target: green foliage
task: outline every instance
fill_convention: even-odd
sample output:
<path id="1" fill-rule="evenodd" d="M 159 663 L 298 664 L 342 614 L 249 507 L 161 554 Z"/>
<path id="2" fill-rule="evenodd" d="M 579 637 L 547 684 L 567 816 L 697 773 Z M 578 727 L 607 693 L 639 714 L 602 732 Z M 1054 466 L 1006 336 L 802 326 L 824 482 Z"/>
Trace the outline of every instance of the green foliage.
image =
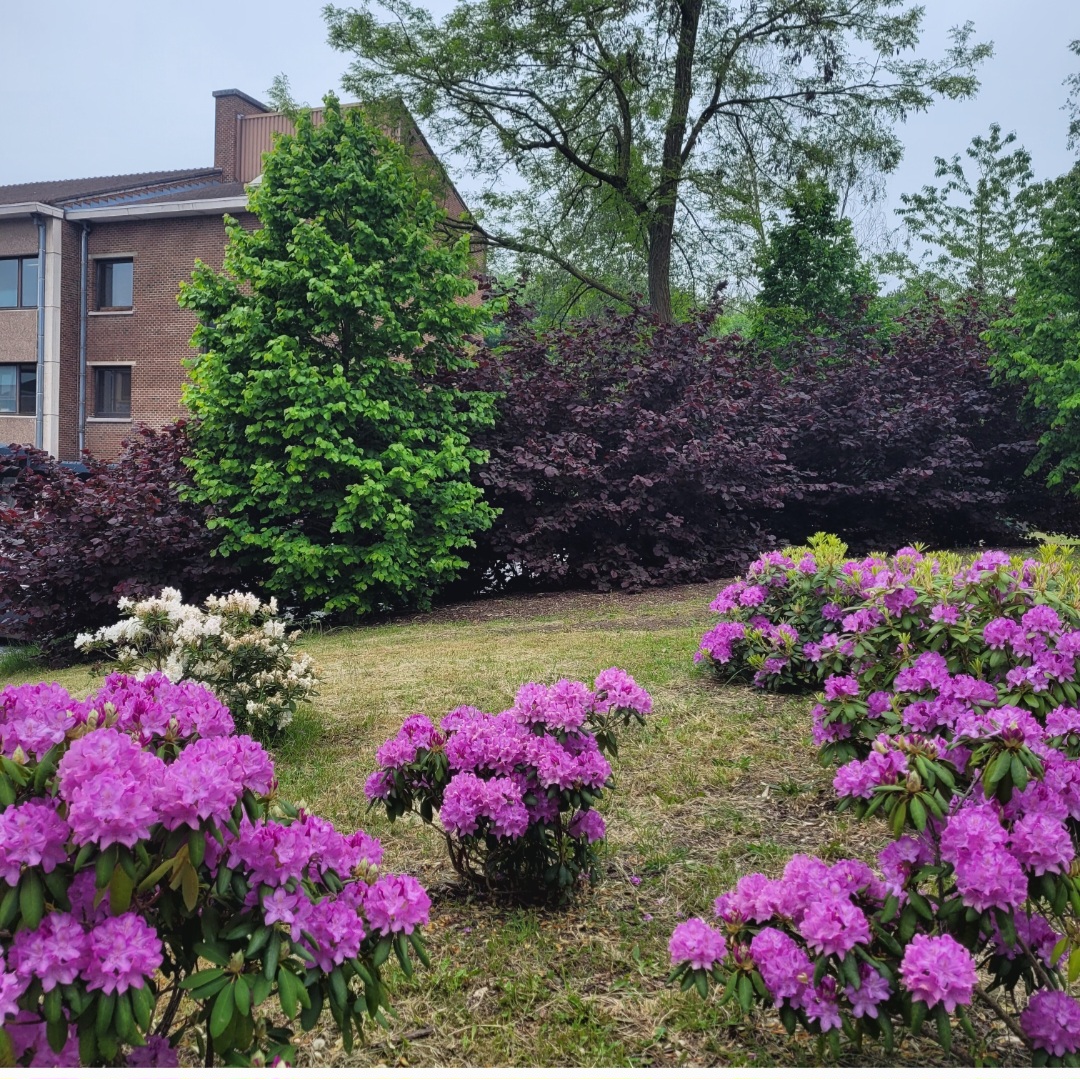
<path id="1" fill-rule="evenodd" d="M 664 323 L 674 320 L 671 291 L 680 288 L 704 300 L 719 277 L 744 272 L 744 253 L 765 236 L 763 222 L 802 173 L 812 170 L 844 185 L 894 169 L 902 151 L 894 124 L 940 98 L 971 97 L 977 86 L 973 71 L 991 48 L 971 43 L 971 24 L 954 30 L 945 56 L 930 60 L 917 55 L 924 8 L 891 0 L 808 0 L 763 4 L 758 0 L 687 0 L 664 6 L 648 0 L 541 0 L 525 5 L 503 0 L 460 0 L 441 20 L 411 0 L 360 0 L 356 8 L 326 7 L 332 45 L 356 55 L 343 83 L 366 101 L 399 95 L 448 152 L 460 157 L 479 188 L 476 203 L 486 239 L 524 264 L 550 263 L 595 292 L 625 303 L 638 280 L 646 282 L 651 309 Z M 507 174 L 521 181 L 508 189 Z"/>
<path id="2" fill-rule="evenodd" d="M 758 260 L 760 287 L 756 317 L 758 337 L 787 339 L 814 325 L 822 317 L 848 318 L 866 297 L 876 293 L 876 281 L 860 256 L 850 220 L 838 215 L 838 196 L 823 181 L 804 181 L 784 199 L 789 221 L 783 224 L 776 222 Z"/>
<path id="3" fill-rule="evenodd" d="M 195 498 L 215 508 L 209 524 L 220 535 L 218 550 L 262 571 L 267 589 L 298 602 L 356 614 L 401 602 L 425 606 L 436 589 L 466 565 L 460 553 L 494 518 L 468 474 L 483 456 L 469 447 L 469 434 L 493 421 L 490 396 L 450 388 L 442 376 L 470 365 L 464 343 L 481 325 L 484 313 L 461 300 L 471 293 L 466 236 L 450 247 L 434 241 L 443 213 L 410 170 L 404 151 L 369 124 L 358 109 L 344 110 L 328 96 L 322 126 L 300 112 L 295 136 L 281 136 L 248 203 L 264 227 L 253 232 L 230 220 L 223 273 L 199 263 L 179 299 L 200 318 L 185 402 L 198 423 L 191 462 Z"/>
<path id="4" fill-rule="evenodd" d="M 987 337 L 996 354 L 991 363 L 999 376 L 1028 385 L 1026 404 L 1037 415 L 1041 427 L 1040 450 L 1033 467 L 1049 465 L 1048 484 L 1068 483 L 1073 491 L 1080 491 L 1080 164 L 1053 184 L 1054 198 L 1042 215 L 1041 232 L 1044 248 L 1039 257 L 1031 263 L 1019 285 L 1012 314 L 992 324 Z"/>
<path id="5" fill-rule="evenodd" d="M 998 299 L 1012 294 L 1037 241 L 1039 208 L 1045 199 L 1045 187 L 1034 182 L 1030 155 L 1022 146 L 1005 153 L 1017 140 L 1014 132 L 1002 138 L 1000 125 L 991 123 L 989 137 L 975 136 L 965 152 L 975 172 L 970 179 L 958 154 L 947 160 L 936 156 L 935 177 L 946 179 L 943 187 L 925 186 L 920 193 L 901 195 L 902 207 L 896 212 L 904 219 L 906 253 L 893 258 L 885 268 L 924 288 L 949 297 L 970 290 Z M 926 248 L 914 262 L 909 255 L 916 242 Z"/>

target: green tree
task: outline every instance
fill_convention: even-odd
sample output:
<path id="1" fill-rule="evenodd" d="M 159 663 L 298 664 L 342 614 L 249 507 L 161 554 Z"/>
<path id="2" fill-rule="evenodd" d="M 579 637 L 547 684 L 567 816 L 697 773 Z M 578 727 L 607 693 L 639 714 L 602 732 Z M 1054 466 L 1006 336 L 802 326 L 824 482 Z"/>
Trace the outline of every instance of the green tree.
<path id="1" fill-rule="evenodd" d="M 999 124 L 991 124 L 989 137 L 975 136 L 966 150 L 967 166 L 957 154 L 949 160 L 936 156 L 935 176 L 946 181 L 941 187 L 927 185 L 918 193 L 901 195 L 902 208 L 898 209 L 906 231 L 904 258 L 888 267 L 920 285 L 947 295 L 972 290 L 996 300 L 1013 294 L 1038 235 L 1038 213 L 1046 190 L 1034 180 L 1029 153 L 1020 145 L 1010 151 L 1017 138 L 1014 132 L 1002 137 Z M 910 253 L 921 245 L 924 251 L 913 260 Z"/>
<path id="2" fill-rule="evenodd" d="M 663 322 L 673 319 L 672 284 L 727 275 L 722 253 L 739 245 L 800 171 L 860 173 L 894 167 L 901 149 L 892 125 L 941 96 L 960 99 L 975 92 L 974 67 L 991 49 L 970 44 L 971 26 L 957 29 L 945 58 L 933 61 L 916 57 L 923 9 L 897 0 L 606 0 L 463 0 L 441 21 L 410 0 L 362 0 L 359 9 L 326 8 L 332 45 L 357 55 L 343 83 L 366 100 L 398 94 L 450 152 L 459 155 L 484 190 L 474 202 L 488 243 L 526 259 L 546 259 L 591 289 L 628 303 L 627 289 L 595 258 L 603 228 L 617 222 L 619 243 L 632 244 L 652 309 Z M 508 172 L 521 182 L 508 189 Z"/>
<path id="3" fill-rule="evenodd" d="M 1069 75 L 1065 80 L 1064 84 L 1068 90 L 1066 103 L 1063 107 L 1069 117 L 1068 138 L 1068 145 L 1070 149 L 1080 149 L 1080 71 Z M 1080 38 L 1071 42 L 1068 47 L 1076 56 L 1080 58 Z"/>
<path id="4" fill-rule="evenodd" d="M 999 376 L 1028 385 L 1026 401 L 1043 430 L 1036 467 L 1049 465 L 1048 484 L 1067 483 L 1074 492 L 1080 492 L 1080 164 L 1053 184 L 1054 197 L 1042 214 L 1041 227 L 1044 249 L 1029 266 L 1018 287 L 1011 315 L 993 323 L 987 336 L 996 354 L 992 363 Z"/>
<path id="5" fill-rule="evenodd" d="M 788 222 L 775 224 L 758 261 L 760 288 L 756 301 L 764 321 L 778 320 L 791 327 L 804 325 L 823 315 L 838 318 L 849 315 L 856 300 L 876 294 L 876 280 L 861 259 L 850 220 L 838 214 L 838 196 L 822 180 L 803 181 L 787 199 Z"/>
<path id="6" fill-rule="evenodd" d="M 462 345 L 482 325 L 483 311 L 460 301 L 470 293 L 467 235 L 450 247 L 433 240 L 442 212 L 416 181 L 403 150 L 366 121 L 359 109 L 344 110 L 329 96 L 320 127 L 301 111 L 295 136 L 281 136 L 248 203 L 263 227 L 251 232 L 230 219 L 223 273 L 199 263 L 179 299 L 200 318 L 185 401 L 194 418 L 194 497 L 215 507 L 209 524 L 220 531 L 219 551 L 265 568 L 269 590 L 336 611 L 361 614 L 396 602 L 426 606 L 437 587 L 466 565 L 460 553 L 495 516 L 469 478 L 470 466 L 483 459 L 469 444 L 470 433 L 492 421 L 491 398 L 450 388 L 444 375 L 469 363 Z"/>

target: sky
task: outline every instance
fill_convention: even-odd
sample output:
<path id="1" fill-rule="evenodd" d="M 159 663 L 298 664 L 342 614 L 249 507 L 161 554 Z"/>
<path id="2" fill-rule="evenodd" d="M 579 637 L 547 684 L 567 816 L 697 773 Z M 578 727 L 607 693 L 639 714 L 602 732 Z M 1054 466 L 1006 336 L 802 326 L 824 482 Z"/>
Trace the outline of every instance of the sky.
<path id="1" fill-rule="evenodd" d="M 338 90 L 349 57 L 328 47 L 321 10 L 324 0 L 186 0 L 181 5 L 154 0 L 109 0 L 101 5 L 83 0 L 0 0 L 0 175 L 0 184 L 210 165 L 213 157 L 213 90 L 234 87 L 262 99 L 276 74 L 285 73 L 298 100 L 316 103 L 328 89 Z M 1038 178 L 1059 175 L 1075 160 L 1066 150 L 1063 79 L 1080 64 L 1066 46 L 1080 35 L 1079 0 L 927 0 L 922 55 L 941 55 L 951 26 L 973 20 L 978 40 L 993 40 L 996 55 L 981 68 L 982 89 L 973 101 L 939 103 L 901 127 L 906 157 L 891 178 L 881 216 L 891 222 L 901 194 L 934 182 L 934 156 L 962 153 L 972 137 L 998 121 L 1005 132 L 1014 130 L 1031 154 Z M 428 0 L 433 13 L 448 12 L 452 0 Z M 464 194 L 471 186 L 450 161 L 450 170 Z"/>

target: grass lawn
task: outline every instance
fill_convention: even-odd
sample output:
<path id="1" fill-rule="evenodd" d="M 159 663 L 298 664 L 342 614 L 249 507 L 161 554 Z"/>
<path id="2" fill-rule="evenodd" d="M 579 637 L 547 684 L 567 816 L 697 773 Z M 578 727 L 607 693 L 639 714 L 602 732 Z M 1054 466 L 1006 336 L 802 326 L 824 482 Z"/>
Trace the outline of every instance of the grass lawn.
<path id="1" fill-rule="evenodd" d="M 349 831 L 360 826 L 384 842 L 386 867 L 418 875 L 433 897 L 429 968 L 411 980 L 391 975 L 390 992 L 398 1014 L 388 1033 L 374 1027 L 368 1044 L 346 1057 L 331 1026 L 303 1036 L 298 1063 L 309 1065 L 543 1066 L 815 1064 L 814 1038 L 788 1038 L 772 1012 L 759 1012 L 749 1019 L 668 986 L 667 939 L 678 919 L 710 913 L 713 897 L 748 871 L 776 872 L 798 850 L 830 859 L 868 855 L 886 841 L 882 828 L 834 812 L 829 774 L 814 762 L 807 698 L 769 695 L 719 683 L 691 662 L 698 639 L 711 622 L 708 606 L 717 586 L 700 585 L 630 597 L 579 595 L 479 602 L 366 628 L 309 635 L 300 642 L 321 668 L 320 695 L 275 750 L 281 789 Z M 411 712 L 440 716 L 462 702 L 501 711 L 521 682 L 590 677 L 613 664 L 629 671 L 655 698 L 653 721 L 623 738 L 615 771 L 617 787 L 606 803 L 609 846 L 606 877 L 568 909 L 553 912 L 500 909 L 463 893 L 450 870 L 440 836 L 417 819 L 390 823 L 367 810 L 362 788 L 378 747 Z M 845 1056 L 844 1064 L 945 1064 L 935 1042 L 908 1040 L 890 1062 L 874 1045 Z M 86 666 L 57 671 L 21 671 L 14 681 L 57 680 L 80 695 L 101 683 Z"/>

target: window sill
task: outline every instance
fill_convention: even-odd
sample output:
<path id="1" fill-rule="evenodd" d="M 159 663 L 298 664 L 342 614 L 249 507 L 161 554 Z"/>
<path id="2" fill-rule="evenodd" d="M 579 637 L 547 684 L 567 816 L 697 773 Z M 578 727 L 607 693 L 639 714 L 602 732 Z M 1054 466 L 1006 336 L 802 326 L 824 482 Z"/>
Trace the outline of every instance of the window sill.
<path id="1" fill-rule="evenodd" d="M 131 425 L 133 419 L 129 416 L 125 417 L 101 417 L 89 416 L 85 419 L 87 423 L 93 423 L 104 424 L 111 423 L 115 424 L 117 423 Z"/>
<path id="2" fill-rule="evenodd" d="M 130 316 L 136 313 L 134 308 L 118 308 L 116 309 L 103 309 L 91 310 L 87 312 L 88 317 L 113 316 Z"/>
<path id="3" fill-rule="evenodd" d="M 32 420 L 36 418 L 36 413 L 0 412 L 0 420 L 12 419 L 23 420 Z"/>

